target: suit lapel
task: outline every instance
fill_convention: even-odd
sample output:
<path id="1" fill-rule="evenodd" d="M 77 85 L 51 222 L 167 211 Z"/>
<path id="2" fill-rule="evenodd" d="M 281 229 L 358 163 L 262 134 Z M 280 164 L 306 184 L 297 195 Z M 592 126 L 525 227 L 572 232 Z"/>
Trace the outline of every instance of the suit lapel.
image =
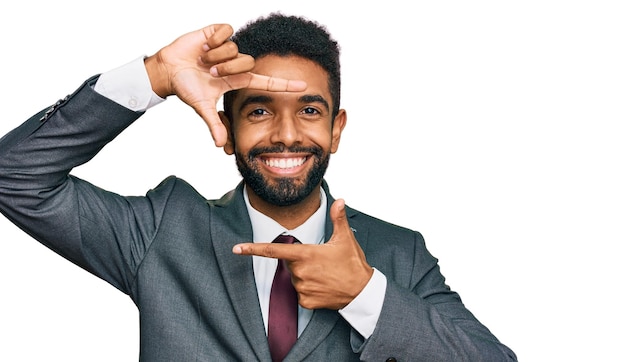
<path id="1" fill-rule="evenodd" d="M 251 347 L 255 352 L 259 360 L 270 360 L 270 355 L 265 333 L 254 276 L 252 258 L 233 254 L 231 249 L 236 243 L 252 241 L 252 229 L 246 207 L 242 196 L 243 188 L 241 183 L 237 188 L 216 202 L 213 208 L 211 224 L 211 237 L 219 266 L 225 285 L 241 327 Z"/>
<path id="2" fill-rule="evenodd" d="M 339 315 L 337 311 L 324 309 L 315 310 L 309 323 L 286 358 L 286 361 L 301 361 L 309 355 L 326 339 L 333 329 L 339 319 Z"/>
<path id="3" fill-rule="evenodd" d="M 362 249 L 365 253 L 368 239 L 368 230 L 365 225 L 354 225 L 351 221 L 352 217 L 353 217 L 359 213 L 346 205 L 346 215 L 350 226 L 354 235 Z M 325 240 L 327 241 L 331 238 L 333 231 L 333 225 L 330 219 L 330 209 L 335 200 L 332 196 L 328 188 L 328 184 L 324 181 L 322 185 L 327 196 L 327 207 L 325 229 Z"/>
<path id="4" fill-rule="evenodd" d="M 211 229 L 211 237 L 220 269 L 222 273 L 225 286 L 244 334 L 259 360 L 270 360 L 270 355 L 257 294 L 251 257 L 239 256 L 232 253 L 232 247 L 236 244 L 242 242 L 249 242 L 253 240 L 252 228 L 243 197 L 243 182 L 238 187 L 217 201 L 212 208 Z M 307 356 L 324 341 L 331 332 L 340 317 L 338 311 L 321 309 L 314 311 L 312 318 L 288 356 L 288 360 L 301 360 Z M 329 216 L 329 209 L 334 200 L 325 181 L 323 185 L 328 199 L 325 232 L 325 240 L 329 240 L 333 231 L 333 226 Z M 367 229 L 352 229 L 360 245 L 365 251 L 367 242 Z M 357 213 L 353 209 L 346 208 L 348 220 Z"/>

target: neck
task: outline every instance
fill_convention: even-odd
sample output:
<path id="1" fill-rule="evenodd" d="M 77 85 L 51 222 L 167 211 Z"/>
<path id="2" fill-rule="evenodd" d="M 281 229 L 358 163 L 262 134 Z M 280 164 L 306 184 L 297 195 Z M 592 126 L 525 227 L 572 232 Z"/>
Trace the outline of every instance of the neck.
<path id="1" fill-rule="evenodd" d="M 317 211 L 320 206 L 320 197 L 319 188 L 315 188 L 315 191 L 310 194 L 303 200 L 297 204 L 286 206 L 279 206 L 269 203 L 262 199 L 251 190 L 252 189 L 248 187 L 246 188 L 251 206 L 258 211 L 271 218 L 287 229 L 292 230 L 303 224 L 307 219 Z"/>

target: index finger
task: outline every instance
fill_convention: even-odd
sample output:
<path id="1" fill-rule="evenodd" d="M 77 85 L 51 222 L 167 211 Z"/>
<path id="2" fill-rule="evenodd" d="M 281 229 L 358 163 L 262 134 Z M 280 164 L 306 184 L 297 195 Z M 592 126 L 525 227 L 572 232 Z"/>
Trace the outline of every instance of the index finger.
<path id="1" fill-rule="evenodd" d="M 307 87 L 306 82 L 299 80 L 292 80 L 256 74 L 254 73 L 250 73 L 249 72 L 250 76 L 247 88 L 270 91 L 275 91 L 279 92 L 283 91 L 290 92 L 295 92 L 304 91 Z"/>
<path id="2" fill-rule="evenodd" d="M 278 259 L 282 259 L 290 261 L 295 261 L 300 259 L 300 252 L 298 252 L 298 248 L 306 247 L 306 245 L 298 244 L 267 243 L 242 243 L 234 246 L 232 250 L 234 254 L 243 255 L 253 255 Z"/>

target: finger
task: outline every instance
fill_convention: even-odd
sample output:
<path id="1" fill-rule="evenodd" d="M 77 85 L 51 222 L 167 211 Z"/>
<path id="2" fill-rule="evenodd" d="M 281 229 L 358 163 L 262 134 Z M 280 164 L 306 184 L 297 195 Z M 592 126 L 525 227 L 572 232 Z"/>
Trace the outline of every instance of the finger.
<path id="1" fill-rule="evenodd" d="M 348 223 L 346 214 L 345 209 L 345 201 L 342 199 L 336 199 L 333 203 L 330 209 L 330 218 L 333 225 L 333 235 L 342 235 L 346 233 L 351 231 L 350 227 Z"/>
<path id="2" fill-rule="evenodd" d="M 245 87 L 247 88 L 271 91 L 275 91 L 282 92 L 280 91 L 297 92 L 304 91 L 307 87 L 306 82 L 299 80 L 291 80 L 261 75 L 253 73 L 250 73 L 251 76 L 249 80 L 249 84 Z"/>
<path id="3" fill-rule="evenodd" d="M 201 54 L 200 59 L 203 64 L 208 65 L 212 65 L 220 63 L 229 61 L 236 58 L 240 55 L 238 51 L 238 47 L 233 41 L 228 41 L 215 48 L 210 49 L 205 52 Z M 247 69 L 244 70 L 248 72 L 251 68 Z"/>
<path id="4" fill-rule="evenodd" d="M 214 76 L 225 76 L 248 72 L 253 69 L 254 65 L 255 65 L 254 58 L 248 55 L 236 53 L 237 49 L 235 44 L 235 55 L 231 57 L 230 51 L 225 49 L 222 53 L 222 47 L 215 49 L 216 53 L 207 52 L 207 56 L 211 57 L 210 61 L 217 64 L 211 68 L 211 74 Z M 231 44 L 235 43 L 230 42 L 223 45 Z M 217 51 L 221 51 L 218 55 Z"/>
<path id="5" fill-rule="evenodd" d="M 234 90 L 246 88 L 282 92 L 297 92 L 305 90 L 307 86 L 306 82 L 298 80 L 292 80 L 263 76 L 247 72 L 249 73 L 243 73 L 226 76 L 220 78 L 225 83 L 228 90 Z"/>
<path id="6" fill-rule="evenodd" d="M 233 34 L 233 28 L 228 24 L 214 24 L 201 29 L 204 35 L 208 49 L 204 49 L 206 50 L 213 49 L 218 47 L 228 40 Z"/>
<path id="7" fill-rule="evenodd" d="M 282 259 L 290 261 L 295 261 L 300 259 L 301 249 L 307 245 L 296 244 L 266 243 L 242 243 L 234 246 L 232 250 L 234 254 L 243 255 L 253 255 L 278 259 Z"/>
<path id="8" fill-rule="evenodd" d="M 196 111 L 208 126 L 216 147 L 222 147 L 226 144 L 227 138 L 227 131 L 218 114 L 216 108 L 207 103 L 208 104 L 197 105 L 195 108 Z"/>

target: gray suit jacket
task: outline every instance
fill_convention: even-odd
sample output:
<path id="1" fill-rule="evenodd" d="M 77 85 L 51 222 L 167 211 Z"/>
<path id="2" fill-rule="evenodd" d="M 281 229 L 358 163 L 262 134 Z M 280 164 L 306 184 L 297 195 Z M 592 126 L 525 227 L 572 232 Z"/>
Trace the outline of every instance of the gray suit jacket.
<path id="1" fill-rule="evenodd" d="M 72 168 L 88 160 L 141 115 L 109 101 L 92 90 L 94 77 L 65 99 L 34 116 L 0 140 L 0 211 L 29 234 L 61 255 L 108 282 L 130 296 L 140 310 L 141 361 L 269 361 L 270 357 L 256 291 L 251 258 L 234 255 L 231 250 L 235 243 L 252 240 L 252 230 L 242 194 L 242 184 L 218 200 L 206 200 L 187 183 L 174 177 L 169 177 L 143 197 L 124 197 L 101 189 L 68 173 Z M 386 275 L 388 284 L 381 315 L 373 335 L 365 341 L 335 310 L 315 310 L 309 324 L 288 356 L 286 361 L 366 360 L 381 361 L 393 358 L 404 361 L 494 361 L 515 360 L 515 354 L 495 338 L 463 305 L 458 295 L 447 286 L 434 257 L 429 254 L 419 233 L 387 223 L 347 207 L 349 222 L 370 264 Z M 332 234 L 332 222 L 326 221 L 326 238 Z M 333 202 L 328 186 L 324 183 L 329 205 Z"/>

